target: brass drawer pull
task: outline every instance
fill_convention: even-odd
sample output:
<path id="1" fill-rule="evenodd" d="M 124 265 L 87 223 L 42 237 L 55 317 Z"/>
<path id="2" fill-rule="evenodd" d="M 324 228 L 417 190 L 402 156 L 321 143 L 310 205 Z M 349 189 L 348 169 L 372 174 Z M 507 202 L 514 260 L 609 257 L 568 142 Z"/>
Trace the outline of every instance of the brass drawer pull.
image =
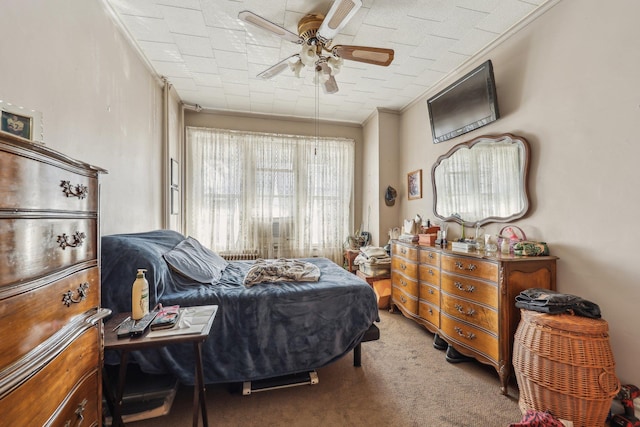
<path id="1" fill-rule="evenodd" d="M 455 307 L 457 311 L 461 314 L 468 316 L 472 316 L 475 314 L 475 310 L 473 308 L 469 308 L 465 313 L 463 306 L 459 304 L 455 304 Z"/>
<path id="2" fill-rule="evenodd" d="M 477 265 L 473 264 L 470 264 L 465 268 L 464 264 L 460 261 L 456 261 L 455 264 L 456 268 L 460 269 L 461 270 L 473 271 L 477 269 L 478 268 Z"/>
<path id="3" fill-rule="evenodd" d="M 428 257 L 432 259 L 436 257 L 435 256 L 432 252 L 429 252 Z"/>
<path id="4" fill-rule="evenodd" d="M 435 274 L 433 270 L 431 269 L 428 270 L 428 274 L 430 274 L 432 276 L 436 275 Z"/>
<path id="5" fill-rule="evenodd" d="M 455 287 L 461 291 L 471 293 L 475 291 L 475 287 L 472 285 L 467 285 L 466 289 L 461 282 L 454 282 Z"/>
<path id="6" fill-rule="evenodd" d="M 432 295 L 434 294 L 434 293 L 433 289 L 428 289 L 428 293 Z"/>
<path id="7" fill-rule="evenodd" d="M 428 313 L 431 315 L 435 314 L 433 313 L 433 309 L 432 308 L 428 308 Z"/>
<path id="8" fill-rule="evenodd" d="M 407 284 L 404 280 L 400 279 L 400 283 L 401 285 L 406 287 L 407 285 Z"/>
<path id="9" fill-rule="evenodd" d="M 76 289 L 77 294 L 77 298 L 74 298 L 73 291 L 69 290 L 63 294 L 62 300 L 63 304 L 69 307 L 73 303 L 79 303 L 84 300 L 85 300 L 88 293 L 89 283 L 85 282 L 80 284 L 77 290 Z"/>
<path id="10" fill-rule="evenodd" d="M 406 298 L 402 295 L 401 294 L 400 299 L 402 303 L 406 303 L 407 302 Z"/>
<path id="11" fill-rule="evenodd" d="M 471 340 L 475 339 L 477 337 L 471 332 L 465 334 L 460 327 L 455 327 L 454 329 L 459 336 L 466 339 Z"/>
<path id="12" fill-rule="evenodd" d="M 75 411 L 75 415 L 77 416 L 78 420 L 77 424 L 75 425 L 79 427 L 82 423 L 84 419 L 83 413 L 88 402 L 88 401 L 89 400 L 85 399 L 78 405 L 78 407 Z M 67 420 L 65 424 L 65 427 L 71 427 L 71 420 Z"/>
<path id="13" fill-rule="evenodd" d="M 406 270 L 407 266 L 405 264 L 401 264 L 400 267 L 403 271 Z"/>
<path id="14" fill-rule="evenodd" d="M 60 185 L 64 194 L 68 197 L 76 197 L 79 199 L 83 199 L 87 197 L 88 193 L 88 187 L 80 184 L 74 186 L 68 181 L 62 180 Z"/>
<path id="15" fill-rule="evenodd" d="M 78 247 L 82 245 L 83 241 L 86 237 L 86 235 L 84 232 L 76 231 L 72 236 L 68 236 L 65 232 L 64 234 L 58 236 L 57 241 L 60 247 L 64 250 L 68 247 L 72 247 L 73 248 Z"/>
<path id="16" fill-rule="evenodd" d="M 401 254 L 405 255 L 407 254 L 407 250 L 405 248 L 401 248 L 400 251 Z"/>

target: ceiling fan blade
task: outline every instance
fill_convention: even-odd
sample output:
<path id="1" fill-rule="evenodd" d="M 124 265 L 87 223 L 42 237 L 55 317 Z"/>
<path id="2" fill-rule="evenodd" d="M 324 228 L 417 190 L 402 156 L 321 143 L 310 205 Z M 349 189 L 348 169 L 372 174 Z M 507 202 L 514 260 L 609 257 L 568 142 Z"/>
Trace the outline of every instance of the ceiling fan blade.
<path id="1" fill-rule="evenodd" d="M 284 70 L 289 68 L 289 62 L 292 58 L 297 57 L 299 58 L 299 54 L 295 54 L 281 61 L 264 71 L 256 76 L 266 80 L 272 78 L 279 74 Z"/>
<path id="2" fill-rule="evenodd" d="M 362 46 L 342 45 L 338 45 L 332 48 L 332 53 L 346 60 L 350 60 L 383 66 L 387 66 L 394 60 L 394 50 L 392 49 Z"/>
<path id="3" fill-rule="evenodd" d="M 238 13 L 238 18 L 243 21 L 270 32 L 277 36 L 294 43 L 301 44 L 303 43 L 303 39 L 298 35 L 250 11 L 245 10 Z"/>
<path id="4" fill-rule="evenodd" d="M 326 42 L 333 39 L 356 13 L 362 5 L 362 0 L 335 0 L 317 32 L 317 37 Z"/>

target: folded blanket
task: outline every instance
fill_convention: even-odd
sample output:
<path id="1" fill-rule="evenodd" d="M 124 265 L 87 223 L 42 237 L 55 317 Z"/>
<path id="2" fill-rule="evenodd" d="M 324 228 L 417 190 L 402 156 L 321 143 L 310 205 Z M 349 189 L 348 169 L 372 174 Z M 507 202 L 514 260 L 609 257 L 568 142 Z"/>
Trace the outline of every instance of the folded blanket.
<path id="1" fill-rule="evenodd" d="M 391 265 L 391 258 L 387 255 L 388 256 L 374 257 L 372 256 L 368 258 L 359 253 L 353 261 L 354 265 L 362 265 L 360 264 L 369 265 Z"/>
<path id="2" fill-rule="evenodd" d="M 294 259 L 283 259 L 271 260 L 257 259 L 248 271 L 244 279 L 244 285 L 250 287 L 256 284 L 264 282 L 277 282 L 288 281 L 311 282 L 317 282 L 320 277 L 320 269 L 315 265 L 311 263 Z"/>

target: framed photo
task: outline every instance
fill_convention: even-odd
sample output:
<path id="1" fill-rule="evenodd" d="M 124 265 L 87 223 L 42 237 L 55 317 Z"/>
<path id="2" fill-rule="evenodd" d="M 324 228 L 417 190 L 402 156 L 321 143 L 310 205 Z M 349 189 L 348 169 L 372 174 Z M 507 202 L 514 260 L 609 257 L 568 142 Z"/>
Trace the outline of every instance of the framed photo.
<path id="1" fill-rule="evenodd" d="M 177 188 L 171 188 L 171 213 L 172 215 L 176 215 L 180 213 L 180 203 L 179 192 Z"/>
<path id="2" fill-rule="evenodd" d="M 409 200 L 422 198 L 422 169 L 408 173 L 408 198 Z"/>
<path id="3" fill-rule="evenodd" d="M 171 178 L 171 186 L 174 187 L 178 187 L 179 185 L 179 166 L 178 162 L 174 159 L 172 157 L 171 162 L 171 172 L 170 170 Z"/>
<path id="4" fill-rule="evenodd" d="M 33 119 L 32 117 L 4 110 L 1 111 L 1 130 L 21 137 L 29 140 L 33 140 Z"/>

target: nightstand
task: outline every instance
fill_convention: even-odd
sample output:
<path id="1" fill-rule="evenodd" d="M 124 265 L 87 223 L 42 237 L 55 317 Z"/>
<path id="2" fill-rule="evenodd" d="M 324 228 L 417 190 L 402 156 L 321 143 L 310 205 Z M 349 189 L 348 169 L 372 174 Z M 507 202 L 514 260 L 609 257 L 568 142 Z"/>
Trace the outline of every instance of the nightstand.
<path id="1" fill-rule="evenodd" d="M 192 312 L 198 311 L 198 318 L 203 320 L 192 324 L 187 328 L 176 327 L 169 329 L 153 331 L 149 331 L 140 337 L 117 339 L 117 326 L 131 313 L 120 313 L 111 318 L 104 326 L 104 350 L 115 350 L 120 351 L 120 365 L 116 390 L 113 391 L 105 369 L 103 383 L 107 404 L 112 415 L 113 426 L 124 426 L 121 415 L 121 407 L 127 369 L 128 356 L 131 351 L 157 347 L 163 347 L 171 344 L 182 343 L 193 343 L 195 356 L 195 375 L 193 417 L 193 426 L 198 427 L 198 410 L 199 406 L 204 427 L 208 426 L 205 396 L 205 387 L 201 351 L 201 345 L 208 338 L 217 310 L 218 306 L 186 307 L 181 308 L 181 316 L 188 315 Z"/>
<path id="2" fill-rule="evenodd" d="M 359 250 L 346 249 L 343 254 L 344 258 L 344 262 L 343 267 L 348 271 L 355 274 L 358 269 L 358 266 L 353 264 L 354 261 L 360 252 Z"/>

